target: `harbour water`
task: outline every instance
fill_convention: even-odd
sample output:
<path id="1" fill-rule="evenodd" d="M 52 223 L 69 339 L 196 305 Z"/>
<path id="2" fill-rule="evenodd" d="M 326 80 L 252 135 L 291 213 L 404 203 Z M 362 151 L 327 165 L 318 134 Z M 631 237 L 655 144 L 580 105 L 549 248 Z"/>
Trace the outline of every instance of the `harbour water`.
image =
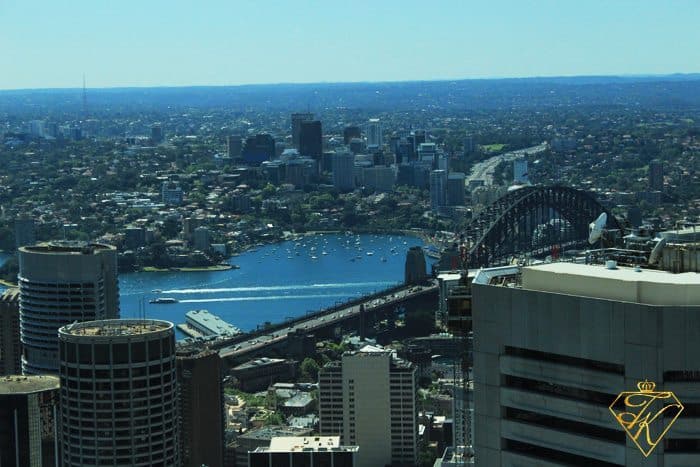
<path id="1" fill-rule="evenodd" d="M 420 239 L 408 236 L 327 234 L 302 237 L 298 240 L 266 245 L 232 258 L 228 261 L 241 268 L 214 272 L 142 272 L 119 274 L 121 317 L 126 318 L 142 316 L 182 323 L 186 312 L 195 309 L 206 309 L 246 332 L 267 321 L 276 322 L 324 308 L 351 298 L 387 288 L 403 281 L 406 251 L 409 247 L 424 244 Z M 175 298 L 177 303 L 152 305 L 149 301 L 156 298 Z M 428 264 L 433 261 L 426 257 Z"/>

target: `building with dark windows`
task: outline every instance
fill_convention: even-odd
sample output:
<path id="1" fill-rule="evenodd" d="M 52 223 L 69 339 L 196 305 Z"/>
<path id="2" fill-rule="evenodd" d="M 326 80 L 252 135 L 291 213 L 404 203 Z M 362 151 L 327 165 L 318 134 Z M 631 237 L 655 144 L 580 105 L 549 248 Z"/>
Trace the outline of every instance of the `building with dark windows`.
<path id="1" fill-rule="evenodd" d="M 16 376 L 0 377 L 0 466 L 29 467 L 53 467 L 60 464 L 57 458 L 57 415 L 59 395 L 59 378 L 54 376 Z"/>
<path id="2" fill-rule="evenodd" d="M 0 297 L 0 375 L 18 375 L 22 373 L 21 368 L 20 318 L 19 315 L 19 290 L 16 288 L 9 288 Z"/>
<path id="3" fill-rule="evenodd" d="M 119 294 L 117 278 L 117 249 L 111 245 L 77 242 L 53 242 L 19 248 L 20 333 L 23 350 L 22 368 L 24 374 L 57 373 L 59 368 L 58 343 L 58 328 L 71 323 L 99 319 L 119 318 Z"/>
<path id="4" fill-rule="evenodd" d="M 465 203 L 465 180 L 466 178 L 464 173 L 454 172 L 456 173 L 450 173 L 447 178 L 446 197 L 446 204 L 449 206 L 463 206 Z"/>
<path id="5" fill-rule="evenodd" d="M 14 225 L 15 243 L 16 248 L 28 245 L 33 245 L 36 241 L 36 231 L 34 219 L 27 217 L 18 217 L 15 221 Z"/>
<path id="6" fill-rule="evenodd" d="M 243 144 L 240 136 L 234 135 L 229 135 L 226 140 L 227 144 L 227 154 L 229 158 L 233 159 L 237 159 L 241 157 Z"/>
<path id="7" fill-rule="evenodd" d="M 504 267 L 479 270 L 472 282 L 475 423 L 474 444 L 477 465 L 500 466 L 554 466 L 593 465 L 606 467 L 651 465 L 658 466 L 700 465 L 700 419 L 699 415 L 700 374 L 697 357 L 700 353 L 700 280 L 695 273 L 674 274 L 663 271 L 616 266 L 613 260 L 604 265 L 591 265 L 560 262 L 526 267 Z M 641 424 L 639 442 L 646 443 L 646 433 L 653 440 L 659 439 L 662 429 L 670 427 L 647 458 L 631 440 L 609 409 L 622 391 L 640 392 L 638 382 L 654 382 L 653 392 L 672 391 L 685 408 L 672 425 L 674 409 L 664 412 L 646 427 Z M 651 416 L 659 414 L 655 407 Z"/>
<path id="8" fill-rule="evenodd" d="M 155 320 L 104 320 L 78 323 L 62 327 L 58 332 L 60 341 L 60 370 L 61 450 L 63 466 L 107 465 L 118 466 L 155 466 L 162 467 L 179 466 L 178 399 L 174 327 L 172 323 Z"/>
<path id="9" fill-rule="evenodd" d="M 368 345 L 355 352 L 345 352 L 341 361 L 328 363 L 319 371 L 319 430 L 322 436 L 339 436 L 343 445 L 360 446 L 355 463 L 358 467 L 372 467 L 389 465 L 400 466 L 415 466 L 417 459 L 417 443 L 416 368 L 410 363 L 398 358 L 392 351 Z"/>
<path id="10" fill-rule="evenodd" d="M 314 117 L 313 113 L 303 112 L 305 113 L 291 113 L 291 125 L 292 143 L 294 148 L 300 149 L 300 142 L 301 126 L 302 122 L 308 121 L 312 121 Z"/>
<path id="11" fill-rule="evenodd" d="M 335 189 L 342 192 L 354 190 L 355 186 L 354 166 L 355 156 L 352 152 L 345 150 L 338 150 L 333 155 L 332 173 L 333 177 L 333 185 Z"/>
<path id="12" fill-rule="evenodd" d="M 158 123 L 151 126 L 151 134 L 150 139 L 152 144 L 159 144 L 163 142 L 164 138 L 163 130 L 161 124 Z"/>
<path id="13" fill-rule="evenodd" d="M 300 123 L 299 146 L 299 152 L 301 156 L 309 157 L 319 162 L 323 153 L 322 142 L 322 129 L 321 122 L 317 120 L 312 120 L 310 121 L 304 121 Z"/>
<path id="14" fill-rule="evenodd" d="M 222 467 L 225 442 L 225 428 L 222 369 L 221 360 L 217 352 L 209 351 L 189 351 L 184 350 L 178 351 L 176 360 L 179 391 L 179 403 L 181 446 L 181 467 L 200 467 L 204 465 L 211 467 Z"/>
<path id="15" fill-rule="evenodd" d="M 663 190 L 664 181 L 663 168 L 663 162 L 659 160 L 654 160 L 649 163 L 648 174 L 649 189 L 652 191 L 659 191 Z"/>
<path id="16" fill-rule="evenodd" d="M 351 140 L 354 138 L 361 138 L 361 131 L 360 127 L 356 126 L 346 126 L 343 131 L 343 139 L 345 146 L 349 145 Z"/>
<path id="17" fill-rule="evenodd" d="M 279 437 L 272 439 L 269 447 L 260 447 L 249 453 L 249 467 L 354 467 L 359 446 L 340 446 L 340 437 L 336 436 Z"/>
<path id="18" fill-rule="evenodd" d="M 275 154 L 275 140 L 270 134 L 257 134 L 246 139 L 242 152 L 242 158 L 244 163 L 252 165 L 259 165 L 264 161 L 274 158 Z"/>
<path id="19" fill-rule="evenodd" d="M 415 246 L 410 248 L 407 254 L 405 264 L 405 284 L 421 284 L 427 279 L 425 256 L 423 249 L 419 246 Z"/>

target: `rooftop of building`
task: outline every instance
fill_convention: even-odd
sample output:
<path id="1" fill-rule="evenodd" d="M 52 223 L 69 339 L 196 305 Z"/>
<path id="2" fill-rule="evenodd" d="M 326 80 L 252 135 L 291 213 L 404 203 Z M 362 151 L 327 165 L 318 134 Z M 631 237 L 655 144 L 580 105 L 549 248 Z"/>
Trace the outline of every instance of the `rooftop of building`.
<path id="1" fill-rule="evenodd" d="M 44 242 L 33 245 L 24 246 L 19 248 L 20 252 L 47 254 L 56 254 L 91 255 L 101 251 L 110 250 L 116 250 L 115 246 L 104 244 L 80 241 L 51 241 L 49 242 Z"/>
<path id="2" fill-rule="evenodd" d="M 75 336 L 81 336 L 106 337 L 104 338 L 140 335 L 164 331 L 173 328 L 173 324 L 166 321 L 157 320 L 123 319 L 115 319 L 113 320 L 104 320 L 90 321 L 70 324 L 59 329 L 60 334 Z"/>
<path id="3" fill-rule="evenodd" d="M 483 284 L 522 288 L 522 289 L 642 304 L 664 306 L 698 306 L 700 302 L 700 274 L 692 272 L 676 274 L 660 270 L 619 266 L 614 261 L 607 264 L 584 264 L 569 262 L 555 262 L 523 267 L 513 266 L 483 269 L 474 281 L 475 284 Z"/>
<path id="4" fill-rule="evenodd" d="M 298 437 L 311 434 L 312 430 L 308 428 L 302 428 L 283 426 L 273 425 L 262 427 L 257 429 L 251 430 L 240 436 L 248 439 L 271 440 L 276 437 Z"/>
<path id="5" fill-rule="evenodd" d="M 293 452 L 316 451 L 328 450 L 329 451 L 358 451 L 358 446 L 340 446 L 340 436 L 317 436 L 313 437 L 276 437 L 272 439 L 269 447 L 257 448 L 256 452 Z"/>
<path id="6" fill-rule="evenodd" d="M 19 394 L 26 394 L 54 389 L 58 390 L 60 386 L 60 379 L 55 376 L 46 375 L 32 376 L 27 376 L 14 375 L 10 376 L 5 376 L 0 378 L 0 395 Z"/>

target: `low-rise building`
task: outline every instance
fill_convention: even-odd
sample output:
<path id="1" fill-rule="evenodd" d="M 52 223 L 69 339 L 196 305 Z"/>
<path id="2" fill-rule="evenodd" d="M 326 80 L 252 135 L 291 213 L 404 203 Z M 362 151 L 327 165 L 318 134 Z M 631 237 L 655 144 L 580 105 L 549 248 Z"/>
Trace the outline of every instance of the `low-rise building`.
<path id="1" fill-rule="evenodd" d="M 269 447 L 260 447 L 249 453 L 249 467 L 324 467 L 328 466 L 337 467 L 354 467 L 359 446 L 341 446 L 339 436 L 317 436 L 315 437 L 276 437 L 271 440 Z"/>
<path id="2" fill-rule="evenodd" d="M 235 367 L 230 371 L 230 375 L 236 379 L 239 388 L 246 392 L 250 392 L 261 391 L 267 389 L 269 385 L 279 381 L 289 381 L 295 378 L 297 371 L 297 361 L 282 359 L 263 357 L 257 359 L 251 360 Z"/>

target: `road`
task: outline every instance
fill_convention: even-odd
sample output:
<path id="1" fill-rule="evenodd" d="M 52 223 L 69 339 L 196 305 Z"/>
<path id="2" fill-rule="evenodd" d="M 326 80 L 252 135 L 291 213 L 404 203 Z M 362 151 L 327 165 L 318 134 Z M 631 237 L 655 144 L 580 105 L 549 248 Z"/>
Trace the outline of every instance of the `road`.
<path id="1" fill-rule="evenodd" d="M 312 331 L 316 328 L 326 326 L 331 323 L 349 318 L 359 313 L 360 309 L 360 305 L 352 305 L 320 316 L 316 316 L 296 323 L 287 328 L 243 341 L 231 346 L 221 348 L 219 352 L 220 358 L 225 358 L 247 353 L 279 342 L 287 338 L 288 334 L 300 329 L 307 332 Z M 429 286 L 412 286 L 403 288 L 389 295 L 373 299 L 364 304 L 365 310 L 369 310 L 376 306 L 381 306 L 400 301 L 414 294 L 423 293 L 437 287 L 434 283 Z"/>
<path id="2" fill-rule="evenodd" d="M 490 158 L 478 163 L 473 166 L 470 174 L 465 181 L 467 186 L 471 180 L 484 180 L 485 185 L 493 185 L 493 175 L 496 168 L 502 161 L 510 161 L 526 154 L 534 154 L 545 151 L 547 147 L 547 143 L 541 143 L 540 145 L 501 154 Z"/>

